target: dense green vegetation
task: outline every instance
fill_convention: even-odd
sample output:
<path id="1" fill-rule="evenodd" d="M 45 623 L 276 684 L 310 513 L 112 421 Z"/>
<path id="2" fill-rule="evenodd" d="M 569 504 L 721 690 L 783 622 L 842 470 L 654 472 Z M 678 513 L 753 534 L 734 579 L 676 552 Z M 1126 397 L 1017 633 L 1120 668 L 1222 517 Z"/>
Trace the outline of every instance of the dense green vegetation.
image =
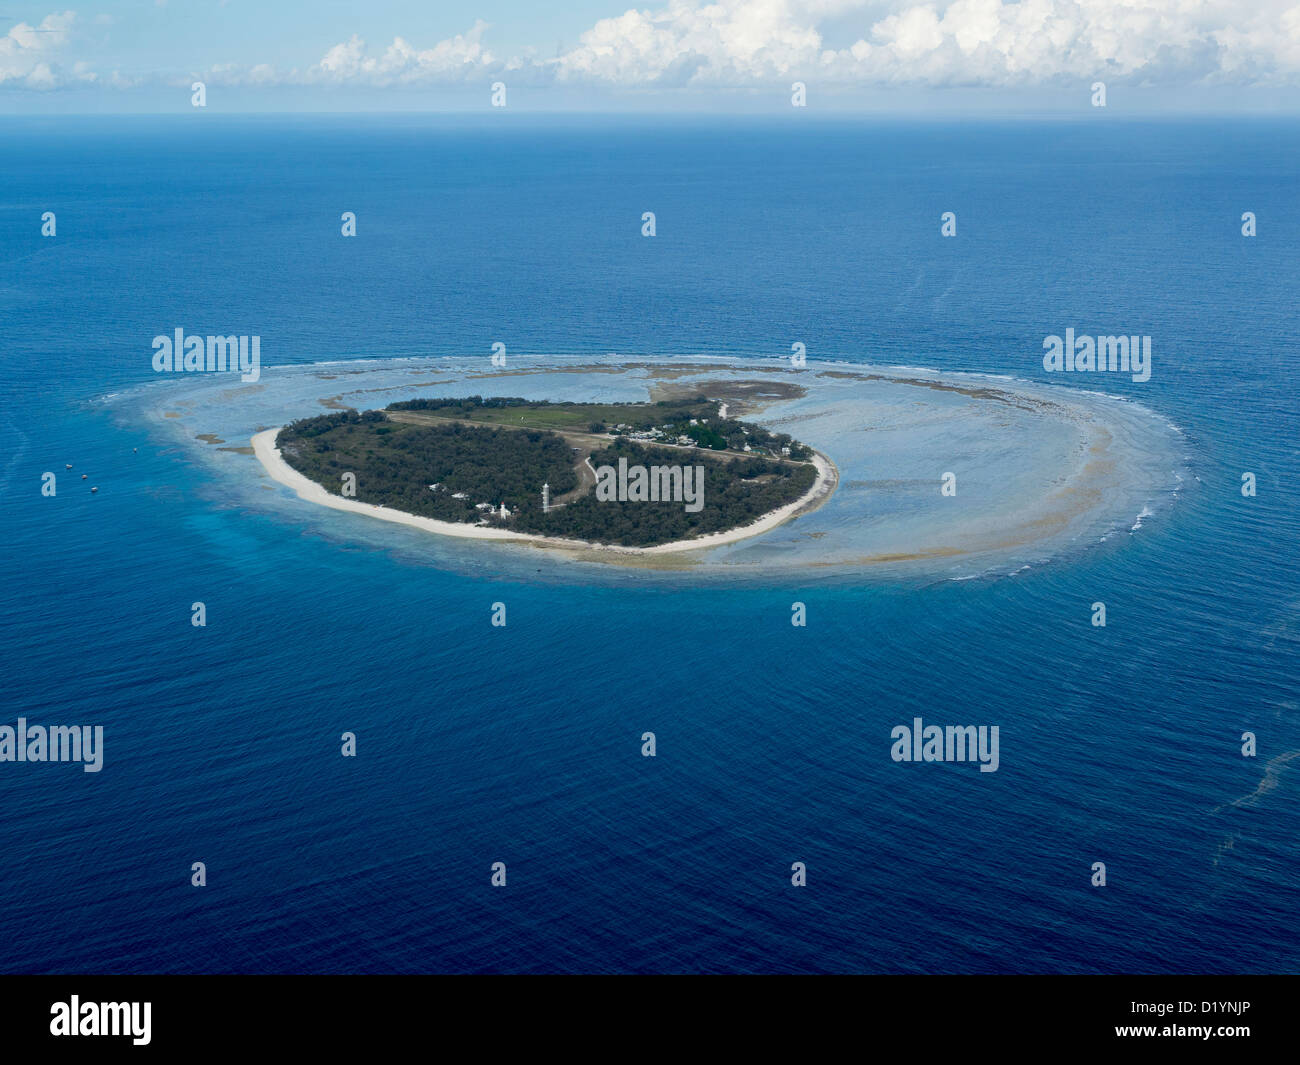
<path id="1" fill-rule="evenodd" d="M 590 456 L 594 466 L 617 466 L 619 458 L 626 458 L 630 465 L 703 465 L 704 507 L 697 513 L 687 512 L 679 502 L 599 502 L 591 492 L 545 515 L 539 505 L 523 509 L 509 524 L 520 531 L 628 546 L 646 546 L 680 540 L 742 526 L 802 496 L 814 483 L 817 473 L 811 464 L 784 463 L 762 458 L 720 459 L 705 451 L 644 446 L 622 439 Z"/>
<path id="2" fill-rule="evenodd" d="M 278 445 L 286 462 L 336 495 L 341 494 L 343 473 L 356 474 L 356 499 L 446 521 L 476 521 L 484 516 L 475 506 L 484 501 L 498 508 L 504 502 L 510 511 L 528 502 L 540 507 L 541 484 L 549 483 L 557 496 L 578 486 L 571 447 L 559 435 L 538 431 L 469 426 L 451 421 L 444 425 L 413 425 L 388 422 L 381 411 L 358 413 L 349 411 L 307 419 L 291 424 L 279 433 Z"/>
<path id="3" fill-rule="evenodd" d="M 286 462 L 334 494 L 341 494 L 345 473 L 356 475 L 356 499 L 444 521 L 481 522 L 521 532 L 628 546 L 649 546 L 743 526 L 803 495 L 816 480 L 813 465 L 779 458 L 781 446 L 790 448 L 791 459 L 811 454 L 802 444 L 750 424 L 717 417 L 717 404 L 705 399 L 655 404 L 551 404 L 512 398 L 475 398 L 419 400 L 391 405 L 394 412 L 423 412 L 431 416 L 418 422 L 390 420 L 384 411 L 340 412 L 296 421 L 282 430 L 277 443 Z M 595 467 L 617 467 L 621 457 L 631 466 L 703 466 L 704 508 L 690 513 L 681 501 L 597 501 L 584 457 Z M 691 438 L 701 446 L 671 447 L 631 439 L 628 433 L 657 432 L 666 439 Z M 573 497 L 543 513 L 540 486 L 549 484 L 553 503 L 573 492 Z M 558 433 L 534 426 L 547 423 L 565 427 Z M 737 455 L 747 443 L 754 451 Z M 612 436 L 585 435 L 607 430 Z"/>

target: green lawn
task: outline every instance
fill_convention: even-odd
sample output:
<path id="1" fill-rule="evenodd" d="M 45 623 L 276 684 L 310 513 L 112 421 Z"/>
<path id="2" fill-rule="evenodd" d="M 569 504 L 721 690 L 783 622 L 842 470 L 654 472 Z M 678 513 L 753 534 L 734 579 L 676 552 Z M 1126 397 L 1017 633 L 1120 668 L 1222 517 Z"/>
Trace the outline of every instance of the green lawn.
<path id="1" fill-rule="evenodd" d="M 644 422 L 653 426 L 668 422 L 690 407 L 689 417 L 709 417 L 715 413 L 712 403 L 676 404 L 670 409 L 658 408 L 650 404 L 574 404 L 552 403 L 535 407 L 476 408 L 468 417 L 458 409 L 408 411 L 404 413 L 449 420 L 469 421 L 480 424 L 498 424 L 550 430 L 575 430 L 585 432 L 592 423 L 600 422 L 609 425 Z"/>

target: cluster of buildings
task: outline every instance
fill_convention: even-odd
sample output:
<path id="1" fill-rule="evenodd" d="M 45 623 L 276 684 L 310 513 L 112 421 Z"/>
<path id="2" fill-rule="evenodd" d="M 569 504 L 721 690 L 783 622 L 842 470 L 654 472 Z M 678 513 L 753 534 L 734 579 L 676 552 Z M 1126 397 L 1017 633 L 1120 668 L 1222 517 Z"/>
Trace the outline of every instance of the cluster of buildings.
<path id="1" fill-rule="evenodd" d="M 690 447 L 698 446 L 698 442 L 689 435 L 674 433 L 672 424 L 646 429 L 635 429 L 624 422 L 612 427 L 613 432 L 621 432 L 630 440 L 646 443 L 664 443 Z M 780 447 L 780 453 L 787 458 L 791 452 L 789 446 Z M 690 419 L 690 425 L 706 424 L 708 420 Z M 747 443 L 741 448 L 745 452 L 753 452 L 756 450 Z M 758 452 L 763 453 L 770 449 L 760 448 Z M 740 430 L 747 436 L 748 430 Z"/>
<path id="2" fill-rule="evenodd" d="M 652 427 L 648 429 L 637 429 L 625 423 L 621 423 L 613 427 L 613 431 L 622 433 L 629 439 L 640 442 L 676 444 L 682 446 L 697 446 L 697 441 L 689 435 L 673 433 L 673 424 L 665 424 L 660 427 Z M 699 419 L 690 419 L 690 425 L 696 425 L 701 424 Z"/>
<path id="3" fill-rule="evenodd" d="M 475 509 L 481 512 L 486 516 L 490 514 L 496 514 L 503 518 L 510 517 L 512 514 L 503 501 L 499 506 L 485 502 L 475 503 Z M 447 492 L 446 486 L 441 483 L 435 483 L 428 486 L 430 490 L 436 493 L 440 491 Z M 465 501 L 470 498 L 468 494 L 463 492 L 451 493 L 451 498 Z"/>

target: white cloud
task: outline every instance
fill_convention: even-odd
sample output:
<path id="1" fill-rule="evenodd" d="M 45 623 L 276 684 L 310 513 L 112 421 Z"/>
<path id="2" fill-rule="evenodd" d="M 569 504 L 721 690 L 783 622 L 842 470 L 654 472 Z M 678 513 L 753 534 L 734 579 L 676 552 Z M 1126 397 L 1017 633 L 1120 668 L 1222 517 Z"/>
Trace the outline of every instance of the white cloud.
<path id="1" fill-rule="evenodd" d="M 60 14 L 49 14 L 35 27 L 25 22 L 19 22 L 0 38 L 0 84 L 10 82 L 36 89 L 52 89 L 66 81 L 58 66 L 52 63 L 52 54 L 64 46 L 76 17 L 74 12 L 66 11 Z M 85 80 L 86 70 L 75 76 L 79 80 Z"/>
<path id="2" fill-rule="evenodd" d="M 807 6 L 777 0 L 725 1 L 701 6 L 684 0 L 672 0 L 669 7 L 655 11 L 630 10 L 616 18 L 602 19 L 580 37 L 579 47 L 554 61 L 557 74 L 563 80 L 592 79 L 626 84 L 763 81 L 815 61 L 823 42 Z M 820 4 L 821 13 L 826 13 L 833 5 Z"/>
<path id="3" fill-rule="evenodd" d="M 364 41 L 354 34 L 350 39 L 331 48 L 305 76 L 305 80 L 332 82 L 363 82 L 374 85 L 387 85 L 397 83 L 461 80 L 500 65 L 482 43 L 482 35 L 490 26 L 479 19 L 467 32 L 439 42 L 429 49 L 418 50 L 399 35 L 379 56 L 371 56 Z"/>
<path id="4" fill-rule="evenodd" d="M 480 19 L 466 32 L 441 41 L 426 49 L 418 49 L 398 35 L 381 53 L 372 55 L 364 39 L 355 34 L 327 50 L 318 62 L 305 70 L 277 70 L 272 64 L 262 63 L 250 68 L 234 64 L 218 64 L 194 75 L 212 84 L 269 86 L 274 85 L 363 85 L 381 87 L 406 84 L 463 82 L 507 69 L 482 43 L 483 33 L 491 27 Z"/>
<path id="5" fill-rule="evenodd" d="M 191 75 L 217 84 L 385 86 L 479 83 L 508 74 L 512 81 L 623 88 L 670 87 L 716 88 L 785 85 L 793 80 L 842 87 L 964 85 L 1027 88 L 1102 77 L 1176 86 L 1207 84 L 1300 86 L 1300 0 L 666 0 L 665 6 L 629 10 L 593 23 L 572 50 L 554 59 L 541 59 L 533 48 L 511 56 L 495 56 L 483 42 L 490 26 L 479 19 L 466 31 L 422 48 L 399 36 L 373 52 L 357 33 L 330 48 L 313 65 L 293 70 L 253 55 L 248 62 L 221 64 Z M 97 80 L 87 65 L 57 62 L 76 16 L 71 11 L 47 16 L 36 28 L 21 22 L 0 39 L 0 83 L 46 88 Z M 113 87 L 159 80 L 180 84 L 175 68 L 98 78 L 100 84 Z"/>
<path id="6" fill-rule="evenodd" d="M 712 3 L 672 0 L 665 8 L 631 11 L 598 22 L 580 38 L 579 46 L 552 63 L 561 80 L 590 80 L 628 86 L 672 83 L 745 85 L 801 77 L 859 85 L 910 83 L 925 85 L 1036 85 L 1075 77 L 1136 75 L 1185 82 L 1226 80 L 1294 82 L 1300 73 L 1300 6 L 1292 0 L 966 0 L 895 3 L 892 13 L 870 20 L 865 9 L 878 12 L 881 6 L 861 0 L 718 0 Z M 821 28 L 832 15 L 840 32 L 857 14 L 864 20 L 858 41 L 840 49 L 823 49 Z"/>

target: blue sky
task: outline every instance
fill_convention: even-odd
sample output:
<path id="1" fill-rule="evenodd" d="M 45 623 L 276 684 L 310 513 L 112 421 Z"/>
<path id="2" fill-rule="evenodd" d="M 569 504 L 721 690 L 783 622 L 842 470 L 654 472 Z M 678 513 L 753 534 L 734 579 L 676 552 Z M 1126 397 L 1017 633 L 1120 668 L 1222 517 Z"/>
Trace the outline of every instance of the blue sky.
<path id="1" fill-rule="evenodd" d="M 508 107 L 525 110 L 789 111 L 792 83 L 806 83 L 810 111 L 1052 112 L 1088 107 L 1094 81 L 1107 83 L 1108 107 L 1140 113 L 1168 111 L 1297 111 L 1300 91 L 1300 0 L 657 0 L 633 9 L 623 0 L 569 0 L 561 8 L 520 0 L 369 0 L 120 0 L 68 8 L 0 0 L 0 112 L 180 111 L 190 107 L 190 84 L 204 81 L 210 109 L 227 111 L 468 110 L 488 108 L 492 83 L 508 85 Z"/>

